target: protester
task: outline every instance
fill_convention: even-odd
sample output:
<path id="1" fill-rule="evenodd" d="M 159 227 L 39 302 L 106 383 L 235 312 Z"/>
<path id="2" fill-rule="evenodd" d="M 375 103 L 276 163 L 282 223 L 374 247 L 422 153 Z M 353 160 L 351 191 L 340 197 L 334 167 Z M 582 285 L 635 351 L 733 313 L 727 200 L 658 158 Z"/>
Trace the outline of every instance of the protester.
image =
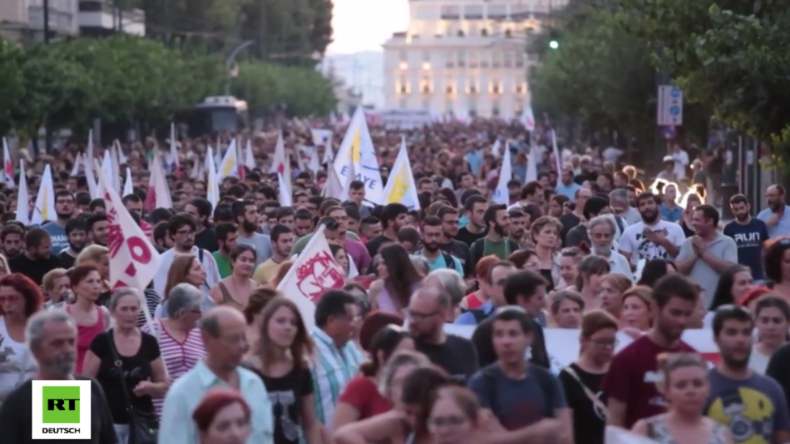
<path id="1" fill-rule="evenodd" d="M 0 334 L 0 344 L 4 349 L 2 361 L 0 368 L 0 403 L 11 392 L 35 374 L 37 370 L 37 363 L 31 354 L 25 335 L 25 329 L 29 319 L 43 308 L 43 298 L 40 290 L 31 280 L 23 275 L 15 273 L 10 275 L 0 278 Z"/>
<path id="2" fill-rule="evenodd" d="M 218 388 L 208 392 L 201 401 L 192 414 L 192 418 L 198 431 L 200 444 L 245 444 L 252 433 L 251 420 L 251 410 L 247 402 L 239 392 L 228 389 Z"/>

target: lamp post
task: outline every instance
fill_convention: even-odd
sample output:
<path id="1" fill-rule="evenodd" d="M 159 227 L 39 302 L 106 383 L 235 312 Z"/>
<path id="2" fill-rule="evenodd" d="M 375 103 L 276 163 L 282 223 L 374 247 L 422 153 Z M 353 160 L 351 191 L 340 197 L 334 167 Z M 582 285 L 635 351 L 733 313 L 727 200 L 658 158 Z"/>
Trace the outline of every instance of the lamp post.
<path id="1" fill-rule="evenodd" d="M 226 72 L 227 76 L 225 88 L 225 95 L 230 95 L 230 90 L 232 75 L 233 66 L 239 53 L 243 50 L 255 43 L 251 40 L 247 40 L 242 43 L 233 50 L 227 58 L 225 64 Z"/>

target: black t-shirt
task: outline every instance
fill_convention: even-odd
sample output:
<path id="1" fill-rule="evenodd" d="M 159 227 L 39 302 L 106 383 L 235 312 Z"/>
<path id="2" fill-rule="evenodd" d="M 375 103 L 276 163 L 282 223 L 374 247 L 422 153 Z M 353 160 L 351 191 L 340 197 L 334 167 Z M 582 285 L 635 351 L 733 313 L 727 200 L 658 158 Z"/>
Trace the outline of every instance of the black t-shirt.
<path id="1" fill-rule="evenodd" d="M 45 274 L 56 268 L 61 268 L 61 263 L 57 256 L 51 255 L 44 259 L 33 260 L 23 253 L 15 256 L 9 260 L 9 266 L 12 272 L 24 274 L 37 284 L 41 285 Z"/>
<path id="2" fill-rule="evenodd" d="M 75 265 L 76 257 L 68 254 L 65 250 L 58 254 L 58 258 L 62 267 L 62 268 L 69 269 Z"/>
<path id="3" fill-rule="evenodd" d="M 416 350 L 428 356 L 431 362 L 444 369 L 450 376 L 453 379 L 461 385 L 465 386 L 468 379 L 478 370 L 477 359 L 477 354 L 475 348 L 470 340 L 454 335 L 446 335 L 446 341 L 442 344 L 429 344 L 415 339 Z"/>
<path id="4" fill-rule="evenodd" d="M 391 239 L 383 234 L 372 239 L 367 242 L 366 246 L 371 257 L 371 258 L 376 256 L 379 250 L 383 244 L 391 242 L 396 242 L 396 240 Z"/>
<path id="5" fill-rule="evenodd" d="M 195 239 L 195 246 L 208 251 L 209 252 L 215 252 L 219 250 L 219 246 L 215 230 L 212 228 L 207 227 L 200 232 L 196 234 Z"/>
<path id="6" fill-rule="evenodd" d="M 776 380 L 784 391 L 785 397 L 786 399 L 790 399 L 790 344 L 785 344 L 774 353 L 770 360 L 766 370 L 766 375 Z"/>
<path id="7" fill-rule="evenodd" d="M 281 377 L 275 378 L 265 375 L 253 368 L 245 366 L 260 376 L 264 383 L 273 409 L 273 416 L 275 425 L 274 444 L 290 444 L 299 443 L 303 398 L 313 394 L 313 383 L 310 370 L 306 368 L 294 368 L 287 374 Z"/>
<path id="8" fill-rule="evenodd" d="M 92 379 L 91 400 L 91 440 L 32 440 L 32 381 L 27 381 L 11 392 L 0 406 L 0 441 L 4 443 L 25 444 L 115 444 L 117 440 L 107 400 L 101 386 Z M 76 380 L 88 380 L 91 378 L 76 376 Z"/>
<path id="9" fill-rule="evenodd" d="M 462 242 L 453 239 L 448 244 L 440 244 L 440 249 L 458 259 L 461 263 L 465 278 L 466 277 L 473 276 L 475 264 L 472 263 L 469 246 Z"/>
<path id="10" fill-rule="evenodd" d="M 488 232 L 488 227 L 480 233 L 473 233 L 468 230 L 468 227 L 461 228 L 456 236 L 456 240 L 460 241 L 470 247 L 477 240 L 486 236 Z"/>
<path id="11" fill-rule="evenodd" d="M 567 236 L 569 231 L 580 224 L 581 219 L 572 213 L 567 214 L 561 215 L 559 219 L 562 224 L 562 229 L 560 233 L 560 237 L 565 245 L 565 240 Z"/>
<path id="12" fill-rule="evenodd" d="M 108 398 L 110 410 L 114 424 L 128 424 L 129 420 L 126 401 L 122 386 L 118 369 L 115 364 L 116 358 L 112 347 L 116 346 L 110 342 L 113 329 L 95 336 L 89 349 L 101 360 L 97 378 Z M 159 345 L 154 337 L 146 333 L 142 333 L 141 345 L 137 352 L 134 356 L 119 356 L 126 385 L 129 391 L 128 396 L 134 408 L 142 412 L 154 413 L 153 403 L 149 396 L 138 397 L 132 392 L 139 382 L 152 379 L 152 372 L 151 363 L 160 357 Z"/>
<path id="13" fill-rule="evenodd" d="M 583 388 L 578 380 L 565 370 L 559 373 L 560 382 L 562 383 L 568 406 L 573 411 L 573 418 L 574 436 L 579 437 L 584 436 L 584 444 L 603 444 L 606 419 L 606 414 L 599 406 L 594 404 Z M 601 401 L 599 405 L 606 405 L 607 397 L 599 388 L 606 374 L 595 374 L 584 371 L 574 363 L 569 366 L 575 373 L 583 384 Z"/>

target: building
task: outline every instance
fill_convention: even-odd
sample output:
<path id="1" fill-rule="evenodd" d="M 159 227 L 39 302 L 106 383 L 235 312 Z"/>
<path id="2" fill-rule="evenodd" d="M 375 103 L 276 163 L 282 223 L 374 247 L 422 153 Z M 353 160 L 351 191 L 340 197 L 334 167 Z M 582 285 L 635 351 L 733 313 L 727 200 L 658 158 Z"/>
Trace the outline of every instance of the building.
<path id="1" fill-rule="evenodd" d="M 529 102 L 528 69 L 534 62 L 526 52 L 529 36 L 541 32 L 541 26 L 552 12 L 566 5 L 568 0 L 409 0 L 410 15 L 408 31 L 394 34 L 384 45 L 384 85 L 385 109 L 416 109 L 429 111 L 435 114 L 452 114 L 458 117 L 476 116 L 512 118 L 519 115 Z"/>
<path id="2" fill-rule="evenodd" d="M 114 7 L 112 0 L 0 0 L 0 36 L 23 43 L 42 42 L 44 35 L 44 9 L 46 5 L 49 16 L 49 27 L 50 37 L 55 38 L 84 34 L 91 35 L 99 35 L 120 31 L 135 35 L 145 36 L 145 16 L 143 11 L 136 9 L 124 11 Z"/>

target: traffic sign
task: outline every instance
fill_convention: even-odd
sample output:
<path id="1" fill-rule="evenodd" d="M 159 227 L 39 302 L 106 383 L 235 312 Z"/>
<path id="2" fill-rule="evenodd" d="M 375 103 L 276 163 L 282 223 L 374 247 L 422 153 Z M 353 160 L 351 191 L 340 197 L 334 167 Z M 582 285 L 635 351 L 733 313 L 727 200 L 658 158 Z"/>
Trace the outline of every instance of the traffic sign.
<path id="1" fill-rule="evenodd" d="M 658 99 L 657 122 L 658 126 L 681 126 L 683 121 L 683 96 L 682 92 L 679 88 L 669 85 L 661 85 L 658 89 Z"/>
<path id="2" fill-rule="evenodd" d="M 664 126 L 662 129 L 662 135 L 664 139 L 668 141 L 671 140 L 675 139 L 676 135 L 676 131 L 674 126 Z"/>

